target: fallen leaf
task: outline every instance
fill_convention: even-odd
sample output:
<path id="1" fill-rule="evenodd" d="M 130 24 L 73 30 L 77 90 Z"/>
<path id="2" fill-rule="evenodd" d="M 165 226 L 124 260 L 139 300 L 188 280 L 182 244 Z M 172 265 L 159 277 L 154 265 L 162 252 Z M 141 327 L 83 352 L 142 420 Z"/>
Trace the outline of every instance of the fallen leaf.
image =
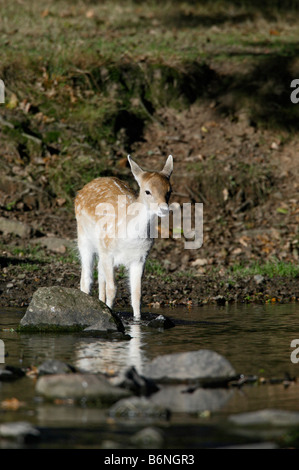
<path id="1" fill-rule="evenodd" d="M 2 401 L 1 404 L 1 408 L 9 410 L 16 410 L 20 408 L 21 406 L 25 406 L 25 402 L 22 402 L 18 400 L 19 399 L 12 397 L 14 398 L 7 399 Z"/>
<path id="2" fill-rule="evenodd" d="M 26 376 L 30 378 L 35 379 L 38 375 L 38 368 L 35 366 L 31 366 L 31 368 L 27 371 L 26 372 Z"/>
<path id="3" fill-rule="evenodd" d="M 288 209 L 286 208 L 280 207 L 276 209 L 277 212 L 281 214 L 286 214 L 288 213 Z"/>
<path id="4" fill-rule="evenodd" d="M 57 398 L 54 400 L 54 404 L 59 405 L 73 405 L 74 403 L 74 399 L 70 398 Z"/>
<path id="5" fill-rule="evenodd" d="M 29 102 L 25 99 L 26 100 L 23 100 L 20 104 L 20 109 L 26 114 L 28 114 L 31 107 L 31 103 Z"/>
<path id="6" fill-rule="evenodd" d="M 279 148 L 278 144 L 276 142 L 272 142 L 271 147 L 271 149 L 276 150 Z"/>
<path id="7" fill-rule="evenodd" d="M 117 165 L 122 168 L 126 168 L 128 160 L 127 161 L 127 157 L 123 158 L 122 158 L 118 160 Z"/>
<path id="8" fill-rule="evenodd" d="M 85 16 L 87 17 L 85 18 L 93 18 L 94 16 L 94 10 L 91 9 L 87 11 Z"/>
<path id="9" fill-rule="evenodd" d="M 12 93 L 11 97 L 8 103 L 6 104 L 6 108 L 10 109 L 14 109 L 16 108 L 18 104 L 18 100 L 16 94 Z"/>
<path id="10" fill-rule="evenodd" d="M 191 263 L 191 264 L 193 267 L 200 266 L 204 266 L 208 264 L 208 260 L 204 258 L 198 258 Z"/>
<path id="11" fill-rule="evenodd" d="M 248 247 L 248 242 L 250 241 L 249 237 L 245 236 L 241 236 L 243 237 L 240 237 L 239 242 L 241 244 L 245 247 Z"/>
<path id="12" fill-rule="evenodd" d="M 60 207 L 64 205 L 66 201 L 66 199 L 64 198 L 57 198 L 56 201 L 57 205 Z"/>
<path id="13" fill-rule="evenodd" d="M 222 192 L 223 193 L 223 197 L 224 201 L 227 201 L 229 193 L 227 189 L 228 188 L 224 188 Z"/>
<path id="14" fill-rule="evenodd" d="M 41 13 L 41 17 L 44 18 L 48 16 L 49 14 L 49 9 L 47 9 L 43 10 L 43 12 Z"/>

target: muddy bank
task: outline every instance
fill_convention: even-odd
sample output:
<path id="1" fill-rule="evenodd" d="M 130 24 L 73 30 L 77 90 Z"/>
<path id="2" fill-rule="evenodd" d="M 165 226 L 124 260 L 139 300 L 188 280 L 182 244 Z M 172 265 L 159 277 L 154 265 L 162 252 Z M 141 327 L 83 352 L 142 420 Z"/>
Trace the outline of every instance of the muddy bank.
<path id="1" fill-rule="evenodd" d="M 259 275 L 245 277 L 213 275 L 193 275 L 181 273 L 168 273 L 162 276 L 146 273 L 143 282 L 143 308 L 150 307 L 177 306 L 181 305 L 190 307 L 203 305 L 207 303 L 216 303 L 220 305 L 233 302 L 293 302 L 299 300 L 299 284 L 297 278 L 277 277 L 272 278 Z M 46 263 L 40 267 L 40 271 L 30 271 L 30 266 L 24 270 L 21 263 L 6 268 L 6 275 L 0 285 L 1 294 L 0 301 L 1 306 L 23 307 L 28 306 L 35 291 L 40 287 L 58 285 L 65 287 L 79 287 L 80 268 L 76 265 L 59 262 L 55 262 L 51 264 Z M 114 309 L 127 309 L 131 310 L 128 283 L 126 276 L 118 279 L 118 291 Z M 92 295 L 97 296 L 97 287 L 95 283 Z"/>

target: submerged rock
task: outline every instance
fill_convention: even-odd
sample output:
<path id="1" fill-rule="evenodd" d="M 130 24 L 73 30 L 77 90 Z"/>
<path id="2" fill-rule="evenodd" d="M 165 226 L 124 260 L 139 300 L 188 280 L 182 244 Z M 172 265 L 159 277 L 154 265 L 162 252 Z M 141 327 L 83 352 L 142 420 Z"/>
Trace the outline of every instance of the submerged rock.
<path id="1" fill-rule="evenodd" d="M 31 423 L 24 421 L 18 422 L 12 422 L 4 423 L 0 424 L 0 437 L 4 438 L 15 439 L 19 441 L 23 441 L 27 442 L 33 439 L 38 439 L 40 436 L 40 431 L 34 427 Z"/>
<path id="2" fill-rule="evenodd" d="M 50 400 L 53 400 L 57 398 L 64 399 L 70 398 L 76 400 L 84 399 L 94 401 L 99 401 L 102 403 L 113 403 L 120 399 L 131 395 L 130 391 L 111 385 L 105 378 L 89 373 L 74 373 L 72 374 L 65 374 L 43 375 L 37 380 L 36 387 L 36 393 Z"/>
<path id="3" fill-rule="evenodd" d="M 198 413 L 206 411 L 216 411 L 222 408 L 233 397 L 234 391 L 228 388 L 217 388 L 209 389 L 198 387 L 194 391 L 190 392 L 186 389 L 186 385 L 164 385 L 158 392 L 150 397 L 150 402 L 163 406 L 167 406 L 172 413 Z"/>
<path id="4" fill-rule="evenodd" d="M 199 383 L 210 382 L 214 383 L 218 381 L 222 382 L 226 380 L 231 379 L 236 376 L 236 372 L 228 360 L 221 355 L 211 350 L 201 349 L 203 350 L 194 351 L 183 353 L 177 353 L 160 356 L 157 357 L 145 366 L 144 375 L 158 382 L 168 382 L 177 383 L 184 382 L 193 383 L 191 382 Z"/>
<path id="5" fill-rule="evenodd" d="M 159 448 L 163 446 L 165 439 L 164 433 L 160 429 L 153 427 L 146 427 L 138 432 L 132 436 L 131 440 L 132 444 L 149 449 L 155 448 Z"/>
<path id="6" fill-rule="evenodd" d="M 237 425 L 244 426 L 264 425 L 283 426 L 299 426 L 299 412 L 293 411 L 284 410 L 276 409 L 264 409 L 256 411 L 241 413 L 229 416 L 229 421 Z"/>
<path id="7" fill-rule="evenodd" d="M 120 400 L 111 407 L 109 411 L 110 416 L 115 417 L 125 417 L 133 419 L 156 418 L 168 419 L 170 415 L 169 409 L 166 407 L 157 403 L 152 403 L 148 398 L 142 397 L 133 397 L 129 398 Z"/>
<path id="8" fill-rule="evenodd" d="M 82 292 L 79 289 L 54 286 L 40 288 L 35 292 L 23 318 L 20 323 L 20 329 L 35 329 L 40 331 L 71 330 L 76 330 L 80 331 L 96 324 L 97 331 L 110 332 L 125 331 L 121 321 L 104 303 L 97 299 Z"/>
<path id="9" fill-rule="evenodd" d="M 38 375 L 62 374 L 68 373 L 72 373 L 76 372 L 75 368 L 72 366 L 68 364 L 58 360 L 52 359 L 50 359 L 45 361 L 39 366 L 38 367 Z"/>
<path id="10" fill-rule="evenodd" d="M 176 325 L 171 320 L 163 315 L 158 315 L 158 316 L 149 321 L 147 324 L 148 327 L 160 329 L 167 329 L 172 328 Z"/>

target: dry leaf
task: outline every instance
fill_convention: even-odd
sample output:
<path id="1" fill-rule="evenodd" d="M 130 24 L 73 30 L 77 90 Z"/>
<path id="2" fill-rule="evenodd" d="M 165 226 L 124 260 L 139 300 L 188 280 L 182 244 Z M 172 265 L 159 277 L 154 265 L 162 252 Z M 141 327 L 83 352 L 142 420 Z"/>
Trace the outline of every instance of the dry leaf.
<path id="1" fill-rule="evenodd" d="M 41 17 L 44 18 L 48 16 L 49 14 L 49 9 L 47 9 L 43 10 L 43 12 L 41 13 Z"/>
<path id="2" fill-rule="evenodd" d="M 64 205 L 66 201 L 66 199 L 64 198 L 57 198 L 56 201 L 57 205 L 60 207 Z"/>
<path id="3" fill-rule="evenodd" d="M 73 405 L 75 403 L 74 399 L 70 398 L 57 398 L 54 400 L 54 404 L 59 405 Z"/>
<path id="4" fill-rule="evenodd" d="M 127 157 L 123 158 L 122 158 L 118 160 L 117 165 L 122 168 L 126 168 L 128 160 L 127 161 Z"/>
<path id="5" fill-rule="evenodd" d="M 14 109 L 16 108 L 18 104 L 18 100 L 16 94 L 12 93 L 11 97 L 8 103 L 6 104 L 6 108 L 10 109 Z"/>
<path id="6" fill-rule="evenodd" d="M 222 192 L 223 193 L 223 197 L 224 201 L 227 201 L 229 193 L 227 189 L 228 188 L 224 188 Z"/>
<path id="7" fill-rule="evenodd" d="M 239 243 L 241 244 L 245 247 L 249 246 L 248 245 L 249 240 L 250 242 L 250 238 L 246 236 L 242 236 L 241 238 L 240 236 Z"/>
<path id="8" fill-rule="evenodd" d="M 31 366 L 31 368 L 26 372 L 26 376 L 30 378 L 35 379 L 38 375 L 38 368 L 35 366 Z"/>
<path id="9" fill-rule="evenodd" d="M 22 402 L 18 400 L 19 399 L 12 397 L 14 398 L 7 399 L 2 401 L 1 404 L 1 408 L 9 410 L 18 410 L 21 406 L 25 406 L 25 402 Z"/>
<path id="10" fill-rule="evenodd" d="M 87 11 L 85 16 L 87 17 L 85 18 L 93 18 L 94 16 L 94 10 L 91 9 Z"/>

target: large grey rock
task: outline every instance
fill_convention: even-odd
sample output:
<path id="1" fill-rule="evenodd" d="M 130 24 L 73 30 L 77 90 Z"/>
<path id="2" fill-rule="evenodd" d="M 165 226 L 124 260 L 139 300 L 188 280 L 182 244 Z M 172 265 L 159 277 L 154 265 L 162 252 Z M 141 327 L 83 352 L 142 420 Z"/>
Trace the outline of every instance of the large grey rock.
<path id="1" fill-rule="evenodd" d="M 71 398 L 75 400 L 85 399 L 88 400 L 95 400 L 110 404 L 125 397 L 130 396 L 130 392 L 124 389 L 112 385 L 104 378 L 94 374 L 86 373 L 75 373 L 71 374 L 64 374 L 44 375 L 39 378 L 36 383 L 36 393 L 50 400 L 53 400 L 57 398 L 64 399 Z"/>
<path id="2" fill-rule="evenodd" d="M 210 381 L 214 383 L 218 381 L 227 380 L 234 377 L 236 373 L 229 361 L 221 355 L 211 350 L 202 349 L 197 351 L 170 354 L 157 357 L 144 367 L 144 375 L 158 382 L 171 382 L 175 383 L 184 382 L 193 382 L 197 383 Z"/>
<path id="3" fill-rule="evenodd" d="M 25 328 L 30 328 L 42 331 L 52 330 L 65 330 L 69 329 L 76 330 L 81 330 L 96 325 L 93 329 L 105 332 L 114 332 L 119 331 L 124 332 L 124 328 L 121 321 L 104 303 L 97 299 L 82 292 L 79 289 L 54 286 L 40 288 L 35 292 L 23 318 L 20 323 L 20 329 Z"/>

